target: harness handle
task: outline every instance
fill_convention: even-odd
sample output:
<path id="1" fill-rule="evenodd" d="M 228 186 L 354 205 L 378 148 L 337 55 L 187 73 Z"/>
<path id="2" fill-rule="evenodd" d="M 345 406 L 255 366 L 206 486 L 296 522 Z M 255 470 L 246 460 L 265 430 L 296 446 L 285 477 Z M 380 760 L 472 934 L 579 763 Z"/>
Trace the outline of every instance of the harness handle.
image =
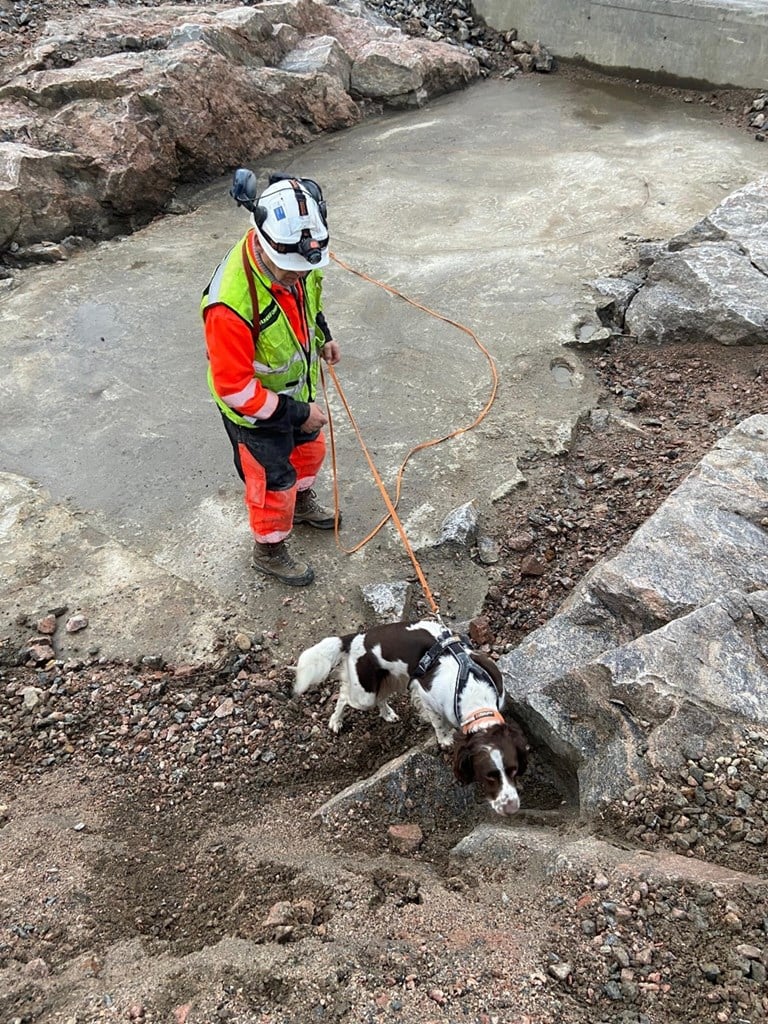
<path id="1" fill-rule="evenodd" d="M 470 656 L 468 645 L 460 637 L 443 626 L 443 632 L 439 635 L 434 643 L 418 662 L 414 676 L 419 679 L 436 663 L 443 653 L 449 653 L 458 664 L 458 679 L 454 694 L 454 713 L 457 723 L 462 724 L 459 705 L 461 695 L 471 675 L 479 679 L 484 679 L 491 684 L 497 695 L 497 707 L 493 709 L 484 708 L 480 710 L 487 713 L 476 717 L 481 718 L 493 717 L 501 722 L 505 721 L 498 711 L 498 702 L 502 695 L 496 682 L 485 669 Z"/>

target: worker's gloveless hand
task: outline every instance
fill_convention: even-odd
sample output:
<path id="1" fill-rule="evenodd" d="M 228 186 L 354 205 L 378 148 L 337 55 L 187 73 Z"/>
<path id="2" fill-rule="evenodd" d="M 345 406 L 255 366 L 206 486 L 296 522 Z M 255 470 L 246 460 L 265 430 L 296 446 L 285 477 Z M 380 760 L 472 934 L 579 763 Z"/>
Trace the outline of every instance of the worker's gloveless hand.
<path id="1" fill-rule="evenodd" d="M 328 422 L 326 415 L 322 408 L 312 401 L 309 405 L 309 415 L 300 428 L 303 432 L 312 433 L 318 430 Z"/>
<path id="2" fill-rule="evenodd" d="M 340 361 L 341 355 L 339 343 L 335 341 L 331 340 L 324 345 L 321 354 L 323 359 L 330 365 L 335 365 Z"/>

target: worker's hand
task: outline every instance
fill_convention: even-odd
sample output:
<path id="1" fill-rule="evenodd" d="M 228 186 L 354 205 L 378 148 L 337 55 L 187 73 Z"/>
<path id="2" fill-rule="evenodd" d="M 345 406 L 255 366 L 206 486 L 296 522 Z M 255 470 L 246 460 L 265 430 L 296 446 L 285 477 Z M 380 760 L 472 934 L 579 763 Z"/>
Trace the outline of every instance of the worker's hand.
<path id="1" fill-rule="evenodd" d="M 321 352 L 322 358 L 330 365 L 335 365 L 340 361 L 341 355 L 339 343 L 332 340 L 325 344 Z"/>
<path id="2" fill-rule="evenodd" d="M 312 401 L 309 405 L 309 416 L 300 427 L 303 432 L 312 433 L 318 430 L 328 422 L 327 416 L 321 407 Z"/>

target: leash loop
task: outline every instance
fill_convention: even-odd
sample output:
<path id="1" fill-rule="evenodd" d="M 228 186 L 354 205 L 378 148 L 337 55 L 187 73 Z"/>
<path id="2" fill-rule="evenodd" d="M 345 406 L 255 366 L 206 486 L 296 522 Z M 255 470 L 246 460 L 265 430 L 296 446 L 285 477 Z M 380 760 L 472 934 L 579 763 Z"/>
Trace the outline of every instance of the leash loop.
<path id="1" fill-rule="evenodd" d="M 387 513 L 367 536 L 352 548 L 344 548 L 339 539 L 339 512 L 338 471 L 334 427 L 329 404 L 324 370 L 321 363 L 321 378 L 328 420 L 333 478 L 334 509 L 334 530 L 337 545 L 348 554 L 353 554 L 366 545 L 382 528 L 391 519 L 399 533 L 433 615 L 445 630 L 438 607 L 397 513 L 405 468 L 411 457 L 418 452 L 430 448 L 473 429 L 484 419 L 495 401 L 499 382 L 498 371 L 493 358 L 488 350 L 470 328 L 408 297 L 393 287 L 370 276 L 346 263 L 331 252 L 330 256 L 339 266 L 362 279 L 379 287 L 429 315 L 467 334 L 484 355 L 488 363 L 492 381 L 490 394 L 480 412 L 472 422 L 436 438 L 420 443 L 409 450 L 402 462 L 397 473 L 394 502 L 390 497 L 366 446 L 333 366 L 327 363 L 327 371 L 346 411 L 373 476 L 385 502 Z"/>
<path id="2" fill-rule="evenodd" d="M 382 522 L 378 528 L 391 518 L 400 535 L 408 555 L 413 565 L 427 601 L 435 617 L 440 621 L 439 610 L 419 562 L 414 553 L 395 506 L 390 497 L 365 443 L 334 369 L 331 365 L 326 368 L 335 386 L 355 432 L 375 481 L 382 495 L 389 514 Z M 332 421 L 326 396 L 326 409 L 328 410 L 329 432 L 331 439 L 335 519 L 335 533 L 338 544 L 338 512 L 339 506 L 337 468 Z M 371 538 L 369 537 L 347 553 L 353 553 Z M 325 383 L 323 374 L 323 386 L 325 394 Z"/>

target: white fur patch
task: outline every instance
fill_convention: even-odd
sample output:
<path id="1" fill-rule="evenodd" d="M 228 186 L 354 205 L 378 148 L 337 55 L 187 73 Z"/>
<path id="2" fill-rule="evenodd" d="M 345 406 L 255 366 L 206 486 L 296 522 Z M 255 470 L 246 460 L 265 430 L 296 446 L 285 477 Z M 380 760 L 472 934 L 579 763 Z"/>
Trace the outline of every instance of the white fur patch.
<path id="1" fill-rule="evenodd" d="M 498 795 L 490 802 L 494 812 L 501 814 L 511 814 L 517 812 L 520 808 L 520 802 L 519 795 L 513 780 L 506 773 L 501 753 L 497 748 L 486 747 L 489 757 L 499 772 L 501 785 Z"/>

